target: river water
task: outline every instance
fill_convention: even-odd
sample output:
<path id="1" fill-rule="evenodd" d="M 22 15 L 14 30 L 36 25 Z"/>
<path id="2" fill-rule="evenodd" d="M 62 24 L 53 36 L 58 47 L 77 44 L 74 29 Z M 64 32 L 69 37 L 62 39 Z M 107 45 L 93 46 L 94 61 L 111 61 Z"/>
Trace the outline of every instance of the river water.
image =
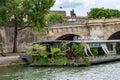
<path id="1" fill-rule="evenodd" d="M 0 68 L 0 80 L 120 80 L 120 62 L 112 62 L 114 63 L 101 64 L 97 65 L 93 65 L 89 67 L 36 67 L 20 66 L 22 65 L 17 66 L 1 67 Z"/>

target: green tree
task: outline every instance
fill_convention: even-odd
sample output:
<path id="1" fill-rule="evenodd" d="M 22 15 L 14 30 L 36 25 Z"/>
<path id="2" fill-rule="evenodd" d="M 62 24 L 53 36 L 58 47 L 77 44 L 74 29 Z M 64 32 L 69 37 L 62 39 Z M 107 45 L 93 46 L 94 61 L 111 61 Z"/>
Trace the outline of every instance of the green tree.
<path id="1" fill-rule="evenodd" d="M 120 17 L 120 11 L 116 9 L 111 9 L 97 8 L 93 8 L 89 11 L 91 12 L 88 12 L 88 17 L 91 18 L 95 18 L 93 19 L 105 17 L 106 18 L 116 17 Z"/>
<path id="2" fill-rule="evenodd" d="M 7 17 L 5 16 L 7 16 L 6 12 L 6 8 L 5 8 L 7 1 L 8 0 L 0 0 L 0 25 L 2 25 L 7 21 Z"/>
<path id="3" fill-rule="evenodd" d="M 46 18 L 47 22 L 50 23 L 60 23 L 64 22 L 64 17 L 61 15 L 57 13 L 51 13 L 47 15 Z"/>
<path id="4" fill-rule="evenodd" d="M 46 26 L 46 22 L 45 17 L 48 12 L 49 9 L 54 5 L 55 1 L 56 0 L 31 0 L 31 4 L 32 6 L 29 14 L 27 15 L 29 15 L 29 19 L 32 20 L 32 25 L 35 26 L 34 29 L 39 31 L 39 29 L 44 28 Z"/>
<path id="5" fill-rule="evenodd" d="M 52 7 L 55 1 L 56 0 L 7 0 L 6 5 L 2 5 L 3 8 L 1 9 L 4 10 L 4 8 L 7 15 L 8 13 L 7 18 L 8 20 L 7 21 L 11 20 L 11 21 L 14 25 L 14 35 L 13 48 L 13 52 L 17 52 L 17 42 L 18 28 L 18 26 L 20 30 L 21 29 L 31 26 L 38 31 L 40 31 L 40 29 L 45 27 L 46 25 L 45 20 L 45 16 L 50 8 L 51 7 Z M 3 22 L 3 19 L 2 20 Z"/>

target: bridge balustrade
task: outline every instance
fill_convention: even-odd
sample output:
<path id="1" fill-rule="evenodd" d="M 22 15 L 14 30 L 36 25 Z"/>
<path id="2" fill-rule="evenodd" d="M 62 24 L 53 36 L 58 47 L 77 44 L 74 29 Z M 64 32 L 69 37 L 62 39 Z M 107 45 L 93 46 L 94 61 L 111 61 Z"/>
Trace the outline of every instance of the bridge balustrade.
<path id="1" fill-rule="evenodd" d="M 116 19 L 94 19 L 86 20 L 82 20 L 76 21 L 78 20 L 74 21 L 68 21 L 60 23 L 55 23 L 49 22 L 48 25 L 52 27 L 58 26 L 62 26 L 75 25 L 79 25 L 92 24 L 101 24 L 108 23 L 106 24 L 112 23 L 110 24 L 115 23 L 120 23 L 120 19 L 118 18 L 114 18 Z"/>

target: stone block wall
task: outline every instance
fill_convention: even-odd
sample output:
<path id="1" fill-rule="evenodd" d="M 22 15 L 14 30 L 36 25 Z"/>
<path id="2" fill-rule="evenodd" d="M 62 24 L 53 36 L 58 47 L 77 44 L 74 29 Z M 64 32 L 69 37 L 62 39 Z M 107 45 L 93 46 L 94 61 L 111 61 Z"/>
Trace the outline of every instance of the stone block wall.
<path id="1" fill-rule="evenodd" d="M 18 33 L 17 44 L 18 52 L 26 52 L 26 47 L 27 45 L 32 43 L 33 42 L 41 40 L 39 39 L 44 40 L 40 38 L 44 38 L 34 34 L 36 33 L 30 28 L 26 28 L 24 29 L 19 31 Z M 14 32 L 14 27 L 1 27 L 0 30 L 0 52 L 12 52 L 13 48 L 13 44 Z"/>

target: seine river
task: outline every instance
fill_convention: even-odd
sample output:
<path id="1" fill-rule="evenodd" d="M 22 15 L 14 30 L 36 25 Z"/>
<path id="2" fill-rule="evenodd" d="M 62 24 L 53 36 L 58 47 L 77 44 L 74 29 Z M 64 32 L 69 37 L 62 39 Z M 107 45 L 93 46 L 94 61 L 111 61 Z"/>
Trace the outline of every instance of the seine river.
<path id="1" fill-rule="evenodd" d="M 36 67 L 20 66 L 14 66 L 4 67 L 0 67 L 0 80 L 120 80 L 120 62 L 112 62 L 114 63 L 101 64 L 97 65 L 93 65 L 90 67 Z"/>

